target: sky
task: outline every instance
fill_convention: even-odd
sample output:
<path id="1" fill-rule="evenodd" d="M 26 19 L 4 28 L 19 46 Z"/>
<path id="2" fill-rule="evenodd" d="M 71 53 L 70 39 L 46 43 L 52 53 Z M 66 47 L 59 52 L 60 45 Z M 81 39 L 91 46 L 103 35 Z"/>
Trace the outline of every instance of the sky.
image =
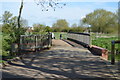
<path id="1" fill-rule="evenodd" d="M 75 23 L 78 24 L 79 24 L 80 20 L 88 14 L 92 12 L 97 9 L 104 9 L 108 11 L 115 12 L 118 10 L 118 2 L 117 0 L 113 0 L 112 2 L 112 0 L 108 1 L 109 0 L 100 1 L 100 2 L 96 0 L 96 1 L 94 0 L 90 2 L 91 1 L 82 2 L 84 1 L 77 0 L 73 1 L 67 0 L 65 0 L 62 2 L 59 3 L 64 3 L 67 5 L 62 8 L 58 8 L 54 11 L 53 9 L 49 8 L 49 11 L 42 11 L 42 9 L 40 5 L 36 5 L 35 1 L 28 1 L 24 2 L 24 5 L 22 13 L 22 18 L 26 19 L 27 21 L 28 19 L 28 26 L 31 26 L 31 28 L 33 24 L 38 23 L 43 24 L 47 26 L 53 26 L 51 25 L 57 21 L 55 20 L 62 19 L 66 19 L 70 26 Z M 20 2 L 18 1 L 9 1 L 5 0 L 0 2 L 0 14 L 1 16 L 4 12 L 5 11 L 10 11 L 14 16 L 18 16 L 19 9 L 20 5 Z"/>

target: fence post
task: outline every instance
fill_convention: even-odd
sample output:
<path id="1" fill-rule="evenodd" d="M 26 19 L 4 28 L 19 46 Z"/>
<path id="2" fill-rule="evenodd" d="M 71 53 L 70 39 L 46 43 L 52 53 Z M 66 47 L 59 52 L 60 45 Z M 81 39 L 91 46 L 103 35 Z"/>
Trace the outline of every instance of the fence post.
<path id="1" fill-rule="evenodd" d="M 37 51 L 37 35 L 35 35 L 35 51 Z"/>
<path id="2" fill-rule="evenodd" d="M 115 64 L 115 56 L 114 52 L 115 48 L 115 41 L 112 41 L 111 44 L 111 64 Z"/>
<path id="3" fill-rule="evenodd" d="M 20 51 L 19 52 L 21 56 L 22 45 L 23 47 L 22 40 L 22 35 L 20 35 L 20 41 L 19 46 L 19 50 L 16 51 Z"/>
<path id="4" fill-rule="evenodd" d="M 51 42 L 52 34 L 50 33 L 48 33 L 48 42 L 49 48 L 52 44 L 52 40 Z"/>

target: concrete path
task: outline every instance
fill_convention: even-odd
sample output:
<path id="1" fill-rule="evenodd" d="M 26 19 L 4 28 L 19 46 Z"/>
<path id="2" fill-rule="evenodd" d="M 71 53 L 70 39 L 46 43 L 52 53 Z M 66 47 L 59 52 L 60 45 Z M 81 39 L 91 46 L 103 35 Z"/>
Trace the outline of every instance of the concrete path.
<path id="1" fill-rule="evenodd" d="M 107 80 L 107 78 L 114 78 L 114 76 L 112 72 L 111 72 L 106 64 L 106 61 L 102 60 L 99 56 L 95 56 L 90 53 L 87 49 L 82 49 L 74 47 L 73 47 L 67 43 L 61 40 L 53 40 L 53 46 L 50 50 L 46 50 L 42 52 L 33 53 L 24 55 L 22 61 L 21 59 L 16 62 L 14 62 L 10 65 L 6 66 L 3 70 L 2 68 L 3 76 L 3 78 L 39 78 L 43 79 L 58 78 L 63 78 L 78 79 L 82 78 L 83 79 L 88 80 L 92 78 L 92 80 L 96 78 L 100 78 L 96 80 L 98 80 L 102 78 L 102 80 Z"/>

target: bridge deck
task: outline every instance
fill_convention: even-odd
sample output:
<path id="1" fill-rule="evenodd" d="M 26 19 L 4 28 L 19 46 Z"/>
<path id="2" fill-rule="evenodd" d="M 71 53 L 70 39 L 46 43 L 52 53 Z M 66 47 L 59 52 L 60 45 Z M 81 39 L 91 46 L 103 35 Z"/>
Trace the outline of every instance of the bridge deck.
<path id="1" fill-rule="evenodd" d="M 114 76 L 107 66 L 104 60 L 100 59 L 99 56 L 95 56 L 91 54 L 88 50 L 82 48 L 82 49 L 74 47 L 73 47 L 67 43 L 61 40 L 53 40 L 53 46 L 50 50 L 46 50 L 42 52 L 36 52 L 38 53 L 24 55 L 23 59 L 21 60 L 16 61 L 18 62 L 13 62 L 12 64 L 7 66 L 3 69 L 2 68 L 3 73 L 3 77 L 6 78 L 113 78 Z"/>

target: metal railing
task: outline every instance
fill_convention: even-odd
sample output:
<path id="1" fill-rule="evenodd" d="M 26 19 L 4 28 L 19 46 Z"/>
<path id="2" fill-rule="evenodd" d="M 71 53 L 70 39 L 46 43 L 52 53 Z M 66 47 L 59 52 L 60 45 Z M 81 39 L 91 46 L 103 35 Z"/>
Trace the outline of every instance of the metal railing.
<path id="1" fill-rule="evenodd" d="M 23 50 L 34 50 L 41 49 L 46 47 L 50 47 L 52 43 L 52 38 L 50 32 L 49 34 L 41 35 L 21 35 L 20 38 L 20 49 Z"/>
<path id="2" fill-rule="evenodd" d="M 85 44 L 90 45 L 91 43 L 90 34 L 86 33 L 78 33 L 74 32 L 70 32 L 67 34 L 67 38 L 70 39 L 78 41 Z"/>

